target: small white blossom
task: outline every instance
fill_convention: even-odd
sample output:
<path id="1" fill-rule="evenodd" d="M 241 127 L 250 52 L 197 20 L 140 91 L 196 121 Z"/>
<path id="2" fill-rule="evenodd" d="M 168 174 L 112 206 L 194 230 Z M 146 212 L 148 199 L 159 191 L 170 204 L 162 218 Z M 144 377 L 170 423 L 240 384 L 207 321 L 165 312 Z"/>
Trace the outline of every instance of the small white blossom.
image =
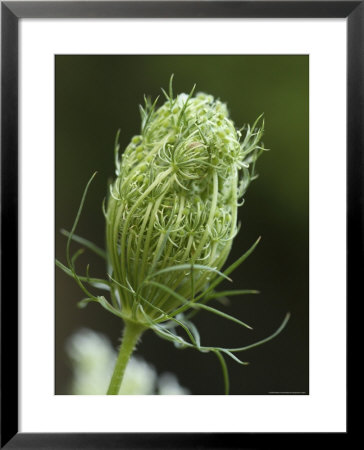
<path id="1" fill-rule="evenodd" d="M 75 395 L 105 395 L 109 384 L 117 355 L 110 342 L 106 336 L 88 329 L 82 329 L 73 335 L 69 340 L 66 347 L 67 353 L 72 362 L 73 368 L 73 377 L 71 385 L 71 393 Z M 179 385 L 178 378 L 174 375 L 169 373 L 163 374 L 158 378 L 157 373 L 153 366 L 139 357 L 132 357 L 127 367 L 119 395 L 152 395 L 156 394 L 165 395 L 176 395 L 189 394 L 188 390 Z"/>

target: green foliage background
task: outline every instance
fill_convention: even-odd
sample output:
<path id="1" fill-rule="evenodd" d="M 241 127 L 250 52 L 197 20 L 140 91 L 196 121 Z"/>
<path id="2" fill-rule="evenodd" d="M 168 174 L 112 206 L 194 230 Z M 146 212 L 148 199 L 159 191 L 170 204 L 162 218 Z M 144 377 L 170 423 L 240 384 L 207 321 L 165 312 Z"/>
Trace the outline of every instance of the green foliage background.
<path id="1" fill-rule="evenodd" d="M 265 337 L 278 328 L 287 310 L 292 313 L 291 319 L 283 333 L 273 341 L 239 355 L 251 364 L 245 367 L 228 360 L 231 379 L 231 394 L 266 394 L 270 392 L 308 392 L 308 259 L 309 215 L 309 57 L 304 55 L 180 55 L 97 56 L 59 55 L 56 59 L 56 191 L 55 234 L 56 256 L 64 263 L 66 240 L 58 231 L 62 228 L 71 228 L 85 185 L 95 170 L 98 174 L 90 190 L 77 233 L 103 247 L 105 226 L 101 206 L 107 191 L 107 180 L 114 175 L 113 145 L 117 129 L 121 128 L 121 148 L 125 148 L 131 137 L 139 132 L 140 124 L 138 105 L 146 94 L 154 98 L 161 93 L 160 87 L 167 88 L 170 75 L 174 73 L 174 93 L 189 92 L 195 82 L 198 90 L 204 91 L 226 102 L 236 126 L 252 122 L 264 111 L 266 123 L 264 145 L 272 150 L 263 154 L 257 164 L 258 180 L 254 181 L 247 192 L 245 204 L 240 208 L 239 216 L 242 226 L 235 240 L 228 264 L 234 261 L 261 235 L 263 239 L 254 253 L 233 275 L 234 284 L 221 286 L 237 289 L 258 289 L 262 294 L 231 298 L 231 305 L 220 308 L 252 325 L 254 330 L 250 331 L 206 312 L 199 313 L 195 320 L 201 332 L 202 345 L 241 346 Z M 55 390 L 56 394 L 66 394 L 71 373 L 64 349 L 66 339 L 80 327 L 85 326 L 106 333 L 117 347 L 122 323 L 95 303 L 82 310 L 77 309 L 76 304 L 83 294 L 74 281 L 56 268 L 56 369 Z M 176 373 L 181 383 L 195 394 L 223 394 L 222 375 L 216 357 L 211 354 L 204 355 L 192 350 L 176 350 L 173 345 L 158 338 L 151 332 L 146 332 L 137 351 L 160 372 L 169 371 Z M 88 251 L 79 264 L 81 273 L 90 262 L 90 273 L 95 276 L 106 276 L 103 262 Z"/>

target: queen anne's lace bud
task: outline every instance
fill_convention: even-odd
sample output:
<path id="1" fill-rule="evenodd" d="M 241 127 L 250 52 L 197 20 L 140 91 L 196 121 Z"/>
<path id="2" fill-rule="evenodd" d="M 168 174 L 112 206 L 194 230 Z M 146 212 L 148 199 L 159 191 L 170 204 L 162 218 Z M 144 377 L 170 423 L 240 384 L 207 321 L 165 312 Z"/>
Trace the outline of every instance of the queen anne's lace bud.
<path id="1" fill-rule="evenodd" d="M 89 187 L 95 175 L 91 177 L 85 188 L 71 233 L 65 232 L 68 237 L 66 249 L 67 266 L 56 260 L 57 265 L 67 274 L 73 277 L 86 296 L 79 304 L 81 308 L 94 301 L 124 321 L 124 335 L 107 394 L 118 395 L 127 363 L 138 339 L 148 329 L 152 329 L 157 335 L 181 348 L 194 348 L 203 353 L 214 352 L 218 358 L 224 374 L 225 393 L 229 392 L 228 372 L 223 354 L 244 365 L 248 364 L 238 358 L 235 354 L 270 341 L 283 330 L 289 318 L 287 314 L 280 327 L 270 336 L 247 346 L 230 348 L 202 346 L 197 328 L 190 320 L 193 313 L 190 309 L 207 311 L 251 329 L 246 323 L 206 304 L 221 295 L 231 296 L 258 293 L 254 290 L 237 290 L 217 292 L 216 287 L 250 255 L 258 243 L 259 239 L 241 256 L 222 272 L 220 270 L 228 257 L 237 228 L 237 208 L 251 180 L 255 178 L 255 162 L 264 148 L 260 141 L 264 127 L 257 127 L 258 119 L 253 126 L 237 130 L 229 117 L 226 105 L 206 94 L 181 94 L 173 98 L 171 79 L 168 99 L 160 108 L 146 100 L 145 108 L 141 108 L 142 118 L 141 134 L 133 137 L 120 159 L 118 142 L 115 146 L 116 179 L 110 187 L 110 195 L 105 213 L 106 221 L 107 249 L 106 253 L 89 241 L 74 234 L 80 217 Z M 108 261 L 108 280 L 90 277 L 88 265 L 86 276 L 77 275 L 75 264 L 83 249 L 79 249 L 72 257 L 69 249 L 73 239 Z M 111 292 L 109 301 L 105 296 L 93 294 L 86 285 Z M 178 334 L 177 327 L 184 329 L 187 339 Z"/>
<path id="2" fill-rule="evenodd" d="M 174 98 L 171 91 L 165 103 L 159 108 L 147 100 L 145 108 L 141 108 L 142 118 L 141 134 L 133 137 L 120 159 L 116 150 L 116 179 L 112 186 L 106 213 L 107 223 L 107 246 L 114 284 L 118 286 L 117 294 L 124 316 L 145 323 L 145 314 L 154 319 L 161 316 L 161 312 L 168 314 L 181 305 L 177 297 L 169 295 L 168 289 L 188 300 L 192 299 L 210 283 L 227 259 L 237 228 L 237 210 L 239 202 L 254 176 L 254 164 L 263 147 L 259 145 L 263 130 L 256 128 L 257 122 L 251 127 L 246 127 L 244 139 L 230 118 L 225 104 L 202 92 L 195 96 L 182 94 Z M 142 305 L 142 312 L 135 304 Z"/>

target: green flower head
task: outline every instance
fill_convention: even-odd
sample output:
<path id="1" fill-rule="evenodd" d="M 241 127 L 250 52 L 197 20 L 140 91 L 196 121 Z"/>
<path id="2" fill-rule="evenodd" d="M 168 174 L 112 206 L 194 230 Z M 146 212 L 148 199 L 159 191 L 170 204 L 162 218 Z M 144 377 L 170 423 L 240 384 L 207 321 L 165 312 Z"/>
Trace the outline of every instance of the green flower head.
<path id="1" fill-rule="evenodd" d="M 259 144 L 264 128 L 247 127 L 243 139 L 242 132 L 236 129 L 225 104 L 204 93 L 179 94 L 176 98 L 171 91 L 165 103 L 157 109 L 149 100 L 141 110 L 142 119 L 141 134 L 133 137 L 120 159 L 116 150 L 116 179 L 111 187 L 106 216 L 107 249 L 113 271 L 113 278 L 119 287 L 118 294 L 125 316 L 139 322 L 146 322 L 146 314 L 153 320 L 163 313 L 169 314 L 182 305 L 180 298 L 170 295 L 169 289 L 190 302 L 207 287 L 218 275 L 229 254 L 233 239 L 237 232 L 237 206 L 254 175 L 255 162 L 264 147 Z"/>

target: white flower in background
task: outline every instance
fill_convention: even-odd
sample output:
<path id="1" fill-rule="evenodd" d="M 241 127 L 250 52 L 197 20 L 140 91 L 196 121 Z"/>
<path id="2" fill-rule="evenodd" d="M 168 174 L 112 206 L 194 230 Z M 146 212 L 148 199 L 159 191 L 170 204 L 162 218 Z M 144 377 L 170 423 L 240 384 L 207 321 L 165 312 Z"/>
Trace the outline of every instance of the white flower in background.
<path id="1" fill-rule="evenodd" d="M 149 364 L 141 358 L 133 357 L 130 361 L 124 376 L 124 381 L 118 395 L 150 395 L 155 394 L 155 387 L 157 376 L 155 369 Z M 111 379 L 112 370 L 111 368 L 108 379 Z M 114 355 L 114 362 L 116 359 L 116 352 Z M 105 394 L 108 386 L 107 385 L 104 394 Z"/>
<path id="2" fill-rule="evenodd" d="M 66 350 L 72 362 L 73 370 L 73 377 L 71 389 L 71 393 L 77 395 L 103 395 L 106 391 L 109 377 L 112 370 L 115 359 L 115 353 L 108 339 L 103 335 L 86 329 L 82 329 L 73 335 L 67 343 Z"/>
<path id="3" fill-rule="evenodd" d="M 82 329 L 74 334 L 69 340 L 66 347 L 66 351 L 72 362 L 73 370 L 73 378 L 71 386 L 70 393 L 74 395 L 105 395 L 108 387 L 117 355 L 110 342 L 106 336 L 88 329 Z M 125 373 L 124 380 L 118 395 L 151 395 L 155 394 L 164 395 L 180 395 L 189 394 L 189 390 L 180 386 L 176 376 L 170 373 L 162 374 L 159 378 L 152 365 L 151 365 L 139 357 L 132 357 Z"/>
<path id="4" fill-rule="evenodd" d="M 170 373 L 163 373 L 158 379 L 158 395 L 179 395 L 190 394 L 189 390 L 180 386 L 177 378 L 174 374 Z"/>

